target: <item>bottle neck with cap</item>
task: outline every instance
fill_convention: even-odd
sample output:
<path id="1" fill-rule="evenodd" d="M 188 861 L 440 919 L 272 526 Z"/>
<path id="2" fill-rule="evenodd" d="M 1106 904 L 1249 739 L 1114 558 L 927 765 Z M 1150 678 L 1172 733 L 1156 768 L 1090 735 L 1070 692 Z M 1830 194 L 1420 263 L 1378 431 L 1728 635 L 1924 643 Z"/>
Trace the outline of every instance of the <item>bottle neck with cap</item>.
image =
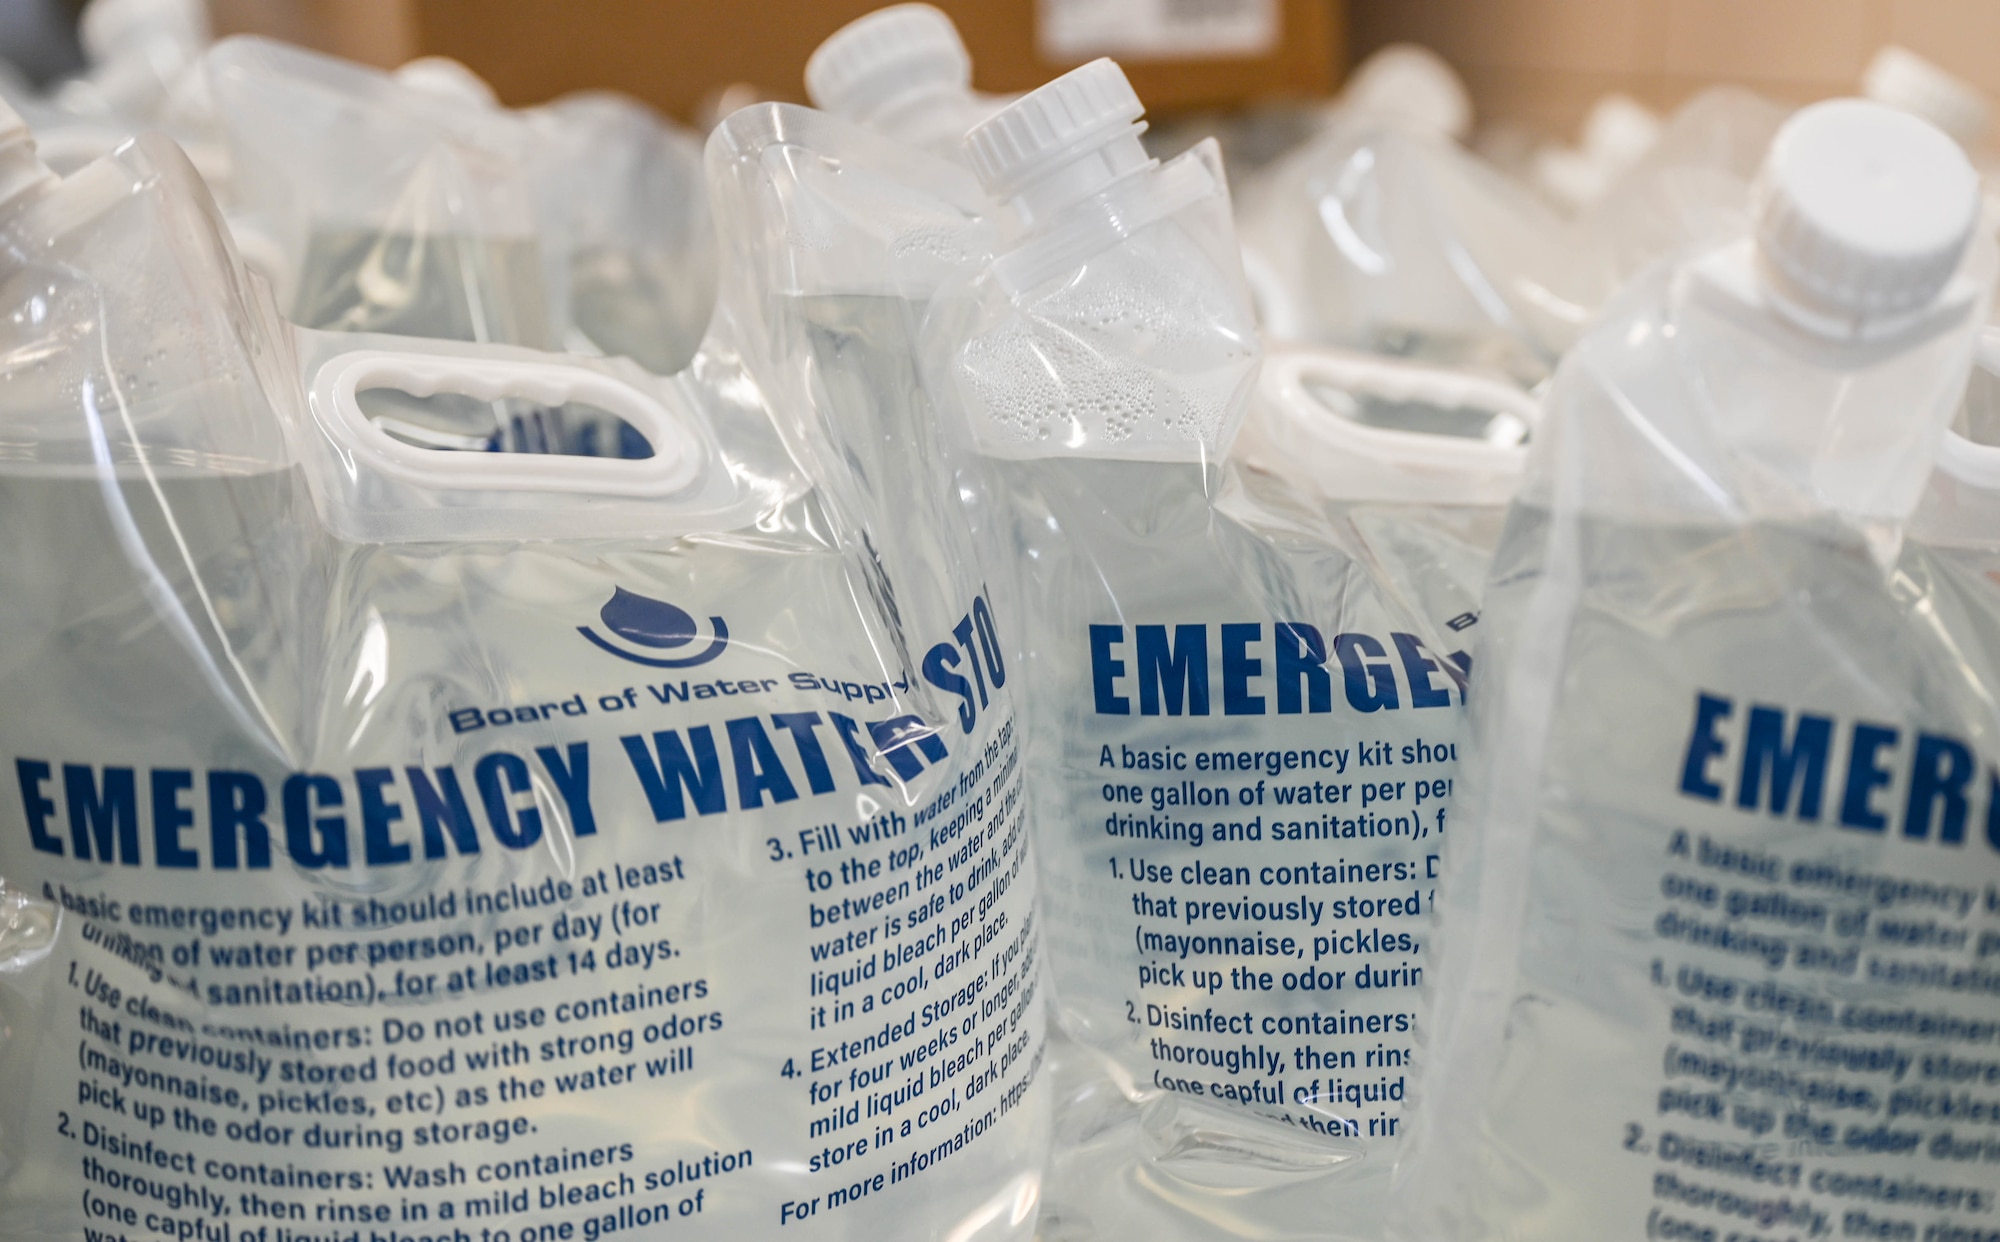
<path id="1" fill-rule="evenodd" d="M 1717 297 L 1715 287 L 1683 303 L 1673 318 L 1680 358 L 1714 441 L 1729 450 L 1738 500 L 1749 513 L 1783 518 L 1830 512 L 1852 521 L 1898 527 L 1914 510 L 1935 467 L 1939 439 L 1961 403 L 1972 362 L 1983 298 L 1971 280 L 1960 280 L 1942 297 L 1934 313 L 1894 335 L 1870 341 L 1839 337 L 1805 326 L 1767 297 L 1751 308 L 1738 296 Z M 1982 254 L 1977 266 L 1990 273 L 1990 260 Z"/>
<path id="2" fill-rule="evenodd" d="M 1867 524 L 1899 525 L 1914 508 L 1934 465 L 1938 437 L 1958 406 L 1967 376 L 1983 300 L 1975 282 L 1960 275 L 1919 309 L 1875 317 L 1840 312 L 1784 272 L 1749 238 L 1701 254 L 1678 273 L 1662 346 L 1691 385 L 1686 390 L 1715 444 L 1728 448 L 1736 500 L 1752 515 L 1789 519 L 1827 512 Z M 1991 270 L 1984 247 L 1976 267 Z"/>
<path id="3" fill-rule="evenodd" d="M 1773 344 L 1816 361 L 1859 367 L 1918 346 L 1967 322 L 1977 295 L 1969 280 L 1948 276 L 1937 281 L 1938 289 L 1923 300 L 1883 298 L 1875 305 L 1859 305 L 1851 293 L 1861 276 L 1820 273 L 1789 259 L 1770 239 L 1753 237 L 1716 247 L 1690 262 L 1688 290 L 1696 299 L 1734 324 L 1736 329 L 1752 331 Z"/>
<path id="4" fill-rule="evenodd" d="M 1979 193 L 1971 167 L 1952 140 L 1914 117 L 1865 101 L 1835 100 L 1813 105 L 1794 115 L 1774 138 L 1758 180 L 1750 235 L 1699 256 L 1682 270 L 1658 357 L 1686 382 L 1657 390 L 1685 393 L 1684 416 L 1704 426 L 1707 443 L 1728 449 L 1713 461 L 1746 512 L 1792 518 L 1832 512 L 1891 533 L 1914 509 L 1933 467 L 1939 439 L 1962 398 L 1992 259 L 1990 243 L 1978 238 Z M 1634 357 L 1645 355 L 1647 332 L 1630 337 Z"/>
<path id="5" fill-rule="evenodd" d="M 1147 124 L 1138 120 L 1104 132 L 1049 158 L 1017 178 L 1006 202 L 1024 227 L 1030 231 L 1049 226 L 1070 209 L 1101 194 L 1128 178 L 1158 165 L 1146 151 L 1140 138 Z"/>

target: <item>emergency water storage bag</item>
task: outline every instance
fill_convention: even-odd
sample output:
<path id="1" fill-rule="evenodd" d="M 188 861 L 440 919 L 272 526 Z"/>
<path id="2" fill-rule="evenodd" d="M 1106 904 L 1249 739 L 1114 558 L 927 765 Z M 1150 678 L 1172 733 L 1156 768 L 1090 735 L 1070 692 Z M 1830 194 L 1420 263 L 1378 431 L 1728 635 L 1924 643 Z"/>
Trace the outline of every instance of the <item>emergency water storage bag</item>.
<path id="1" fill-rule="evenodd" d="M 1778 133 L 1758 183 L 1754 233 L 1657 269 L 1630 289 L 1564 361 L 1488 583 L 1468 748 L 1446 851 L 1435 1018 L 1390 1233 L 1402 1239 L 1978 1236 L 1995 1206 L 1990 1074 L 2000 1036 L 1994 761 L 2000 757 L 1994 582 L 1941 535 L 1967 500 L 1933 466 L 1964 387 L 1993 271 L 1973 169 L 1949 139 L 1919 120 L 1864 101 L 1832 101 L 1799 112 Z M 1934 516 L 1911 524 L 1927 490 Z"/>
<path id="2" fill-rule="evenodd" d="M 892 808 L 909 822 L 878 847 L 902 877 L 840 879 L 839 925 L 827 895 L 829 934 L 815 944 L 828 1063 L 810 1076 L 820 1099 L 848 1074 L 878 1075 L 849 1136 L 853 1171 L 823 1178 L 830 1189 L 860 1183 L 882 1203 L 848 1227 L 856 1238 L 928 1231 L 976 1240 L 1032 1237 L 1048 1143 L 1045 965 L 1035 862 L 1027 829 L 1028 779 L 1014 638 L 961 503 L 964 448 L 939 421 L 921 368 L 920 331 L 940 291 L 992 250 L 989 205 L 967 171 L 819 111 L 769 104 L 735 113 L 710 139 L 708 169 L 720 220 L 752 220 L 758 229 L 725 230 L 725 308 L 770 389 L 778 426 L 792 455 L 817 479 L 831 530 L 853 568 L 847 586 L 873 603 L 865 615 L 892 620 L 876 632 L 893 730 L 887 737 L 936 767 Z M 813 864 L 802 838 L 796 849 L 813 885 L 840 876 L 833 857 Z M 858 1102 L 823 1105 L 813 1125 L 849 1125 Z M 888 1052 L 867 1046 L 887 1014 Z"/>
<path id="3" fill-rule="evenodd" d="M 1253 401 L 1261 356 L 1213 144 L 1159 166 L 1138 149 L 1139 104 L 1116 65 L 1100 60 L 1028 95 L 970 135 L 969 158 L 1013 225 L 1001 253 L 932 316 L 934 365 L 953 385 L 1008 535 L 1024 623 L 1031 809 L 1041 855 L 1061 1031 L 1057 1148 L 1042 1223 L 1043 1237 L 1377 1237 L 1420 1009 L 1433 855 L 1450 787 L 1475 593 L 1519 456 L 1532 405 L 1511 386 L 1353 356 L 1293 355 L 1266 364 L 1266 397 Z M 1496 430 L 1496 443 L 1386 429 L 1415 410 Z"/>
<path id="4" fill-rule="evenodd" d="M 290 329 L 239 264 L 192 168 L 168 142 L 146 138 L 58 183 L 37 166 L 17 126 L 0 139 L 0 233 L 11 256 L 0 386 L 0 740 L 8 782 L 0 807 L 0 1214 L 11 1237 L 52 1241 L 101 1232 L 212 1239 L 340 1234 L 465 1237 L 1026 1236 L 1045 1121 L 1034 1079 L 1039 960 L 1005 669 L 970 565 L 936 558 L 917 570 L 841 496 L 849 483 L 801 468 L 776 435 L 760 381 L 716 338 L 677 376 L 496 346 Z M 748 116 L 717 138 L 710 173 L 730 186 L 745 313 L 800 426 L 851 412 L 788 380 L 813 347 L 799 322 L 764 319 L 755 292 L 811 227 L 787 166 L 804 152 Z M 359 395 L 384 388 L 606 411 L 634 427 L 652 451 L 636 460 L 434 452 L 388 435 L 362 413 Z M 908 504 L 945 507 L 914 468 L 897 483 Z"/>

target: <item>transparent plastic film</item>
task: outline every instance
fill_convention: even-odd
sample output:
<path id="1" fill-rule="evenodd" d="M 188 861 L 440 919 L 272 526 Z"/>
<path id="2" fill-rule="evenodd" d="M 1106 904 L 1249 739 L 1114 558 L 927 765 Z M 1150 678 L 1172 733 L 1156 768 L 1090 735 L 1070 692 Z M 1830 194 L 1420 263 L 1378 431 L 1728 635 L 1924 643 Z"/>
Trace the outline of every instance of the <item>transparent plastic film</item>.
<path id="1" fill-rule="evenodd" d="M 1577 246 L 1565 221 L 1521 186 L 1442 137 L 1356 117 L 1265 169 L 1243 195 L 1242 228 L 1245 259 L 1265 328 L 1276 340 L 1356 349 L 1499 374 L 1527 387 L 1543 379 L 1612 288 L 1592 249 Z"/>
<path id="2" fill-rule="evenodd" d="M 1348 439 L 1320 397 L 1258 398 L 1210 496 L 1193 466 L 1077 462 L 997 463 L 1029 573 L 1031 760 L 1051 780 L 1036 791 L 1063 1043 L 1057 1161 L 1044 1228 L 1082 1238 L 1134 1219 L 1170 1238 L 1378 1238 L 1416 1056 L 1436 854 L 1456 766 L 1459 714 L 1479 618 L 1478 590 L 1520 460 L 1511 447 L 1459 459 L 1441 436 L 1391 431 L 1437 452 L 1414 485 L 1395 486 L 1396 453 Z M 1348 495 L 1319 483 L 1372 463 L 1374 486 Z M 1477 380 L 1506 395 L 1485 405 L 1489 417 L 1518 416 L 1524 399 L 1503 384 Z M 1393 384 L 1342 389 L 1359 400 L 1408 400 Z"/>
<path id="3" fill-rule="evenodd" d="M 897 622 L 860 588 L 837 504 L 843 461 L 801 468 L 776 437 L 759 356 L 740 356 L 720 333 L 676 376 L 494 345 L 290 329 L 241 266 L 194 171 L 169 143 L 145 138 L 64 181 L 35 187 L 0 212 L 0 243 L 13 256 L 0 381 L 0 612 L 0 746 L 9 776 L 0 808 L 0 1214 L 13 1238 L 52 1242 L 96 1229 L 233 1240 L 263 1229 L 433 1236 L 534 1229 L 553 1236 L 1024 1236 L 1035 1199 L 1040 958 L 1004 669 L 970 571 L 899 585 L 917 667 L 882 656 Z M 387 435 L 360 411 L 360 393 L 388 391 L 607 409 L 641 430 L 653 452 L 633 461 L 431 451 Z M 765 240 L 787 230 L 762 200 L 731 227 Z M 905 685 L 940 667 L 927 715 L 910 710 Z"/>
<path id="4" fill-rule="evenodd" d="M 861 691 L 895 719 L 905 751 L 927 757 L 928 768 L 895 771 L 879 805 L 898 836 L 889 873 L 866 883 L 883 915 L 821 942 L 814 976 L 830 997 L 818 1017 L 831 1047 L 889 1024 L 900 1068 L 886 1069 L 878 1107 L 938 1115 L 911 1131 L 879 1125 L 846 1156 L 857 1166 L 827 1180 L 892 1186 L 872 1217 L 853 1211 L 842 1228 L 910 1231 L 913 1216 L 941 1235 L 971 1238 L 1031 1236 L 1047 1143 L 1042 935 L 1026 821 L 1026 782 L 1014 617 L 998 603 L 960 500 L 958 481 L 969 468 L 923 376 L 918 341 L 938 290 L 991 248 L 986 205 L 966 172 L 821 113 L 776 104 L 738 111 L 710 136 L 707 165 L 719 216 L 755 223 L 726 238 L 725 309 L 777 401 L 780 432 L 808 473 L 827 481 L 818 495 L 832 537 L 842 548 L 854 607 L 868 614 L 879 679 Z M 824 1070 L 805 1086 L 815 1104 L 832 1099 Z M 820 876 L 809 851 L 783 865 Z M 888 1011 L 868 1015 L 867 988 L 882 995 Z M 836 990 L 863 988 L 862 1015 Z"/>
<path id="5" fill-rule="evenodd" d="M 538 177 L 546 220 L 559 223 L 567 246 L 545 247 L 544 264 L 558 268 L 548 278 L 549 287 L 566 290 L 571 326 L 598 353 L 631 357 L 659 375 L 681 371 L 698 348 L 712 315 L 716 286 L 716 244 L 702 172 L 700 143 L 633 99 L 595 92 L 568 96 L 528 113 L 530 123 L 542 132 L 545 155 Z"/>
<path id="6" fill-rule="evenodd" d="M 539 141 L 528 123 L 481 97 L 454 94 L 317 53 L 240 36 L 218 44 L 201 62 L 209 101 L 229 169 L 231 221 L 247 255 L 272 283 L 289 319 L 304 327 L 347 332 L 374 332 L 551 349 L 561 344 L 568 327 L 562 270 L 545 271 L 544 250 L 562 251 L 562 233 L 552 227 L 543 236 L 537 213 Z M 407 401 L 385 393 L 370 403 L 377 416 L 442 446 L 460 441 L 473 449 L 539 453 L 568 451 L 570 435 L 545 412 Z"/>
<path id="7" fill-rule="evenodd" d="M 1875 339 L 1807 331 L 1781 310 L 1762 278 L 1737 280 L 1747 245 L 1782 246 L 1768 203 L 1777 194 L 1807 194 L 1816 178 L 1785 179 L 1801 133 L 1855 149 L 1851 167 L 1973 204 L 1969 166 L 1924 164 L 1936 136 L 1898 134 L 1881 144 L 1879 115 L 1855 118 L 1853 104 L 1825 104 L 1786 125 L 1769 163 L 1755 243 L 1735 242 L 1653 270 L 1564 359 L 1484 590 L 1478 672 L 1438 909 L 1435 1016 L 1424 1046 L 1412 1141 L 1398 1174 L 1389 1237 L 1397 1238 L 1977 1235 L 1993 1209 L 1993 1162 L 2000 1156 L 1979 1119 L 1991 1104 L 1979 1085 L 1999 1029 L 1991 890 L 1997 876 L 1990 805 L 2000 720 L 1993 694 L 2000 672 L 1984 474 L 1943 441 L 1966 385 L 1993 256 L 1982 239 L 1956 271 L 1936 276 L 1924 316 Z M 1890 264 L 1923 252 L 1904 235 L 1850 232 L 1848 291 L 1893 288 Z M 1965 206 L 1965 231 L 1937 252 L 1958 263 L 1976 205 Z M 1821 185 L 1845 175 L 1847 156 L 1814 170 Z"/>
<path id="8" fill-rule="evenodd" d="M 930 585 L 943 580 L 963 590 L 979 587 L 980 567 L 953 489 L 911 486 L 918 480 L 945 479 L 965 455 L 938 418 L 917 343 L 937 289 L 991 248 L 991 227 L 975 184 L 963 171 L 818 112 L 760 107 L 720 127 L 710 146 L 710 174 L 733 207 L 762 211 L 784 223 L 784 234 L 739 236 L 732 301 L 745 343 L 786 397 L 778 423 L 795 455 L 835 482 L 824 498 L 853 547 L 858 573 L 892 627 L 883 637 L 908 676 L 897 678 L 897 694 L 941 721 L 946 713 L 916 670 L 920 655 L 902 643 L 947 621 L 951 596 Z"/>
<path id="9" fill-rule="evenodd" d="M 299 653 L 277 637 L 315 603 L 268 566 L 313 563 L 319 552 L 300 531 L 300 495 L 284 485 L 290 450 L 269 406 L 290 362 L 272 307 L 233 265 L 211 206 L 190 191 L 195 175 L 171 143 L 150 138 L 88 167 L 63 184 L 9 204 L 10 249 L 20 258 L 5 284 L 11 319 L 3 451 L 19 545 L 12 555 L 10 668 L 53 692 L 48 648 L 67 616 L 97 617 L 95 641 L 72 633 L 82 666 L 109 677 L 95 693 L 127 705 L 130 728 L 162 727 L 175 693 L 213 697 L 224 715 L 215 726 L 250 752 L 282 757 L 294 746 L 278 719 L 296 701 Z M 153 692 L 118 688 L 125 678 L 108 663 L 80 657 L 96 644 L 115 651 L 141 618 L 161 660 Z"/>
<path id="10" fill-rule="evenodd" d="M 1340 411 L 1389 403 L 1527 422 L 1532 406 L 1510 386 L 1411 365 L 1316 357 L 1265 390 L 1256 384 L 1261 356 L 1225 193 L 1207 148 L 1165 165 L 1125 162 L 1137 110 L 1101 61 L 1026 98 L 971 137 L 990 187 L 1013 185 L 1006 247 L 932 316 L 930 343 L 983 459 L 1024 619 L 1030 810 L 1042 862 L 1058 1023 L 1056 1149 L 1041 1227 L 1045 1237 L 1366 1238 L 1378 1236 L 1419 1031 L 1433 856 L 1450 787 L 1476 594 L 1519 454 L 1510 444 L 1461 458 L 1421 433 L 1368 428 Z M 1370 491 L 1338 487 L 1366 474 Z"/>
<path id="11" fill-rule="evenodd" d="M 421 89 L 374 70 L 258 39 L 234 37 L 213 48 L 203 63 L 232 155 L 236 193 L 247 221 L 273 239 L 288 263 L 278 290 L 291 318 L 304 327 L 377 332 L 550 348 L 560 340 L 561 318 L 543 281 L 531 172 L 535 138 L 525 123 L 505 111 Z"/>
<path id="12" fill-rule="evenodd" d="M 1213 142 L 1204 144 L 1151 173 L 1119 183 L 1046 230 L 1039 230 L 994 260 L 946 312 L 953 344 L 949 364 L 981 453 L 996 457 L 1216 462 L 1233 437 L 1254 378 L 1260 348 L 1233 245 L 1229 198 Z"/>
<path id="13" fill-rule="evenodd" d="M 697 142 L 637 101 L 602 92 L 573 95 L 522 113 L 500 108 L 485 85 L 454 61 L 417 61 L 393 76 L 253 40 L 231 40 L 205 61 L 206 109 L 225 136 L 234 226 L 248 258 L 272 279 L 295 322 L 332 330 L 389 332 L 631 357 L 659 375 L 686 368 L 705 334 L 715 301 L 715 245 Z M 440 446 L 460 441 L 518 452 L 635 457 L 644 453 L 643 438 L 614 422 L 584 416 L 563 424 L 544 411 L 500 409 L 460 414 L 405 402 L 385 404 L 379 414 Z"/>
<path id="14" fill-rule="evenodd" d="M 1601 198 L 1579 217 L 1577 229 L 1584 244 L 1602 247 L 1605 261 L 1621 283 L 1663 258 L 1699 249 L 1741 235 L 1748 226 L 1751 185 L 1770 142 L 1789 112 L 1785 106 L 1741 88 L 1720 87 L 1702 91 L 1672 114 L 1653 147 L 1612 181 Z"/>

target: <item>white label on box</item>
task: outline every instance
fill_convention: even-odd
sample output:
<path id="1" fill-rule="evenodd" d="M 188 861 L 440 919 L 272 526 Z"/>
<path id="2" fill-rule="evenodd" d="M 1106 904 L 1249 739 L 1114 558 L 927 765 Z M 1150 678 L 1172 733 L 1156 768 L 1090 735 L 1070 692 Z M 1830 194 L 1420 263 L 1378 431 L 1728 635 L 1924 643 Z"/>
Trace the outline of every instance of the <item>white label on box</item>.
<path id="1" fill-rule="evenodd" d="M 1271 54 L 1278 45 L 1281 28 L 1280 0 L 1038 0 L 1038 41 L 1041 57 L 1054 62 L 1078 61 L 1108 55 L 1131 60 L 1249 58 Z"/>

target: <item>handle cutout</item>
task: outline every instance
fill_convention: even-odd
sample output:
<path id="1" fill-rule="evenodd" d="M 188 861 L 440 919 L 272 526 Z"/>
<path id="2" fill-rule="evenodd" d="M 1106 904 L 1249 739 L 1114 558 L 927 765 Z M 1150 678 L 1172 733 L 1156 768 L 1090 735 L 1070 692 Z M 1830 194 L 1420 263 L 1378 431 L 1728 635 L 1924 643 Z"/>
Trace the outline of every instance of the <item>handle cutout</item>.
<path id="1" fill-rule="evenodd" d="M 655 397 L 604 372 L 562 362 L 449 353 L 360 350 L 337 355 L 322 365 L 311 384 L 314 404 L 352 450 L 374 468 L 401 480 L 440 489 L 587 493 L 626 497 L 659 497 L 679 492 L 696 479 L 704 457 L 701 439 Z"/>
<path id="2" fill-rule="evenodd" d="M 1395 397 L 1343 388 L 1315 378 L 1304 379 L 1302 388 L 1330 412 L 1366 428 L 1473 441 L 1505 447 L 1524 446 L 1531 436 L 1529 423 L 1510 412 L 1472 404 L 1446 404 L 1418 397 Z"/>
<path id="3" fill-rule="evenodd" d="M 1482 376 L 1348 353 L 1303 351 L 1277 353 L 1267 358 L 1261 382 L 1265 398 L 1290 411 L 1300 426 L 1332 447 L 1345 449 L 1360 457 L 1438 470 L 1518 470 L 1541 412 L 1535 399 L 1507 382 Z"/>
<path id="4" fill-rule="evenodd" d="M 586 403 L 570 402 L 554 408 L 514 397 L 489 402 L 447 391 L 422 398 L 387 387 L 359 389 L 355 395 L 362 412 L 373 424 L 401 443 L 432 451 L 521 453 L 595 458 L 644 459 L 653 455 L 651 446 L 639 430 L 612 412 Z"/>

